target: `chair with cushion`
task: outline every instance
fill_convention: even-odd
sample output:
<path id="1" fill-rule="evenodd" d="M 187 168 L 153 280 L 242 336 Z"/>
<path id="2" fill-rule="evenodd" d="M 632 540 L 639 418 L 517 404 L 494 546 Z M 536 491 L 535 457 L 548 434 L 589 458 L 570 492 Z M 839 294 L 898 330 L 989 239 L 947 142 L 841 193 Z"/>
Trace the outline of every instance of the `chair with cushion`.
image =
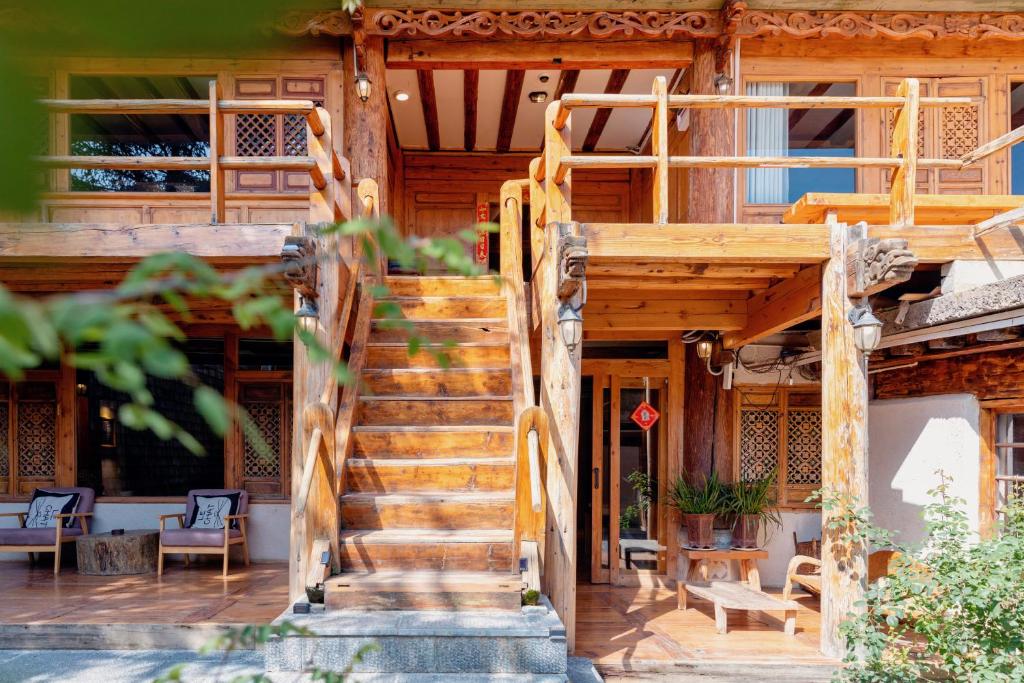
<path id="1" fill-rule="evenodd" d="M 0 517 L 18 517 L 19 528 L 0 528 L 0 552 L 28 552 L 30 563 L 35 563 L 35 553 L 54 552 L 54 576 L 60 572 L 62 544 L 76 541 L 78 537 L 88 533 L 88 520 L 92 516 L 95 499 L 94 489 L 83 487 L 54 487 L 46 489 L 35 489 L 27 512 L 16 512 L 0 513 Z"/>
<path id="2" fill-rule="evenodd" d="M 820 596 L 821 592 L 821 547 L 819 539 L 806 542 L 798 542 L 794 532 L 794 541 L 796 548 L 796 554 L 791 560 L 787 569 L 787 578 L 783 594 L 783 600 L 789 600 L 794 584 L 799 585 L 808 592 Z M 899 552 L 892 550 L 879 550 L 869 553 L 867 560 L 868 568 L 868 582 L 873 583 L 890 574 L 894 571 L 901 556 Z"/>
<path id="3" fill-rule="evenodd" d="M 241 545 L 245 566 L 250 564 L 246 533 L 248 494 L 244 489 L 197 489 L 188 493 L 185 513 L 178 513 L 159 515 L 160 531 L 158 562 L 158 576 L 163 574 L 164 554 L 184 554 L 186 567 L 190 564 L 189 554 L 223 554 L 223 576 L 227 576 L 230 548 L 234 545 Z M 166 519 L 177 518 L 178 528 L 166 528 Z"/>

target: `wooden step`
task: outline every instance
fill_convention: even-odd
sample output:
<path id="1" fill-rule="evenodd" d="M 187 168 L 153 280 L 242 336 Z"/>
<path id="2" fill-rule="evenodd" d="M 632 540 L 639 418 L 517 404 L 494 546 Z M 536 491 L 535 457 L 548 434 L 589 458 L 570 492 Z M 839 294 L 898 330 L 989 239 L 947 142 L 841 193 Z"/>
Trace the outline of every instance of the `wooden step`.
<path id="1" fill-rule="evenodd" d="M 378 299 L 377 303 L 389 302 L 397 305 L 400 312 L 399 317 L 410 319 L 506 318 L 507 300 L 502 296 L 418 296 L 416 297 L 389 297 Z M 383 317 L 375 314 L 375 318 Z"/>
<path id="2" fill-rule="evenodd" d="M 506 318 L 465 318 L 463 319 L 405 320 L 397 327 L 394 321 L 382 320 L 372 321 L 370 343 L 394 342 L 406 343 L 412 335 L 428 343 L 467 342 L 509 343 L 509 333 Z"/>
<path id="3" fill-rule="evenodd" d="M 392 425 L 396 426 L 431 425 L 501 425 L 512 426 L 514 421 L 511 397 L 454 397 L 436 398 L 391 396 L 393 397 L 362 397 L 357 407 L 357 425 L 364 426 Z"/>
<path id="4" fill-rule="evenodd" d="M 461 344 L 451 347 L 438 346 L 421 349 L 410 357 L 406 343 L 396 343 L 378 344 L 372 343 L 367 345 L 366 368 L 442 368 L 441 360 L 438 354 L 443 354 L 448 360 L 449 368 L 460 368 L 508 369 L 510 365 L 510 350 L 508 344 Z"/>
<path id="5" fill-rule="evenodd" d="M 446 276 L 395 276 L 385 278 L 384 283 L 392 296 L 497 296 L 501 294 L 501 287 L 500 278 L 496 276 L 472 277 Z"/>
<path id="6" fill-rule="evenodd" d="M 394 569 L 413 570 L 499 571 L 510 572 L 515 568 L 515 554 L 513 550 L 513 532 L 505 529 L 479 530 L 398 529 L 394 530 L 343 530 L 340 535 L 340 559 L 343 570 L 375 571 Z"/>
<path id="7" fill-rule="evenodd" d="M 452 368 L 447 370 L 441 370 L 433 368 L 406 368 L 404 369 L 371 369 L 362 371 L 362 379 L 366 394 L 374 396 L 422 396 L 437 397 L 450 396 L 454 397 L 493 396 L 505 397 L 511 395 L 511 372 L 507 369 Z"/>
<path id="8" fill-rule="evenodd" d="M 491 529 L 511 526 L 513 512 L 514 494 L 510 492 L 465 493 L 437 492 L 406 494 L 347 493 L 341 496 L 342 525 L 347 529 L 413 529 L 417 528 L 442 529 Z"/>
<path id="9" fill-rule="evenodd" d="M 330 578 L 325 584 L 325 604 L 327 610 L 464 610 L 475 609 L 520 610 L 522 579 L 518 574 L 498 572 L 435 571 L 423 570 L 417 571 L 395 570 L 397 571 L 349 572 Z"/>
<path id="10" fill-rule="evenodd" d="M 346 492 L 361 493 L 398 493 L 432 491 L 470 492 L 475 491 L 511 491 L 514 485 L 514 459 L 510 457 L 486 459 L 461 458 L 417 459 L 346 459 Z"/>
<path id="11" fill-rule="evenodd" d="M 353 458 L 454 458 L 491 458 L 512 456 L 514 439 L 513 429 L 503 427 L 458 427 L 444 426 L 391 429 L 379 427 L 353 427 Z"/>

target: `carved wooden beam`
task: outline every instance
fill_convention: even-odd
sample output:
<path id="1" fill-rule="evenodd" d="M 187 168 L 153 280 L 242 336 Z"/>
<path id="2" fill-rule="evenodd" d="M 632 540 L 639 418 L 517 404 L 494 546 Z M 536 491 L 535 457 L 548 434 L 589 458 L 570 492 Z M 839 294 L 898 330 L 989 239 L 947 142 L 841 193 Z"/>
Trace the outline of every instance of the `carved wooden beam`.
<path id="1" fill-rule="evenodd" d="M 720 35 L 718 36 L 715 54 L 715 67 L 717 73 L 728 73 L 729 62 L 731 60 L 736 39 L 736 34 L 740 26 L 742 19 L 748 8 L 746 0 L 726 0 L 720 11 Z"/>
<path id="2" fill-rule="evenodd" d="M 285 266 L 284 276 L 287 281 L 304 298 L 314 302 L 318 296 L 317 284 L 318 270 L 316 262 L 316 243 L 313 238 L 306 236 L 287 236 L 285 240 L 285 244 L 281 252 L 281 259 Z"/>
<path id="3" fill-rule="evenodd" d="M 847 250 L 847 294 L 852 299 L 863 298 L 884 290 L 895 285 L 909 280 L 918 262 L 917 258 L 908 248 L 908 240 L 896 238 L 872 238 L 864 236 L 852 241 Z M 863 234 L 866 229 L 866 224 L 853 228 Z"/>
<path id="4" fill-rule="evenodd" d="M 575 234 L 578 230 L 573 230 L 571 224 L 558 224 L 559 235 L 558 250 L 558 278 L 556 286 L 557 297 L 564 303 L 572 303 L 576 306 L 582 306 L 585 302 L 586 297 L 585 282 L 585 272 L 588 259 L 587 240 L 585 236 Z"/>

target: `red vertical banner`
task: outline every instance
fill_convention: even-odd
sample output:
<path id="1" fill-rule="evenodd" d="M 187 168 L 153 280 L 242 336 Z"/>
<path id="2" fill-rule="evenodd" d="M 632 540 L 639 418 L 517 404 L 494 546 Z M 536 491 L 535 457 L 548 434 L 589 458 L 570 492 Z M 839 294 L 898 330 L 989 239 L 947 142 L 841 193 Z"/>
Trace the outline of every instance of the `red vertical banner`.
<path id="1" fill-rule="evenodd" d="M 489 261 L 489 232 L 485 230 L 478 230 L 475 251 L 475 259 L 477 264 L 486 266 Z M 476 219 L 478 224 L 485 224 L 490 222 L 490 207 L 489 202 L 482 200 L 478 200 L 476 207 Z"/>

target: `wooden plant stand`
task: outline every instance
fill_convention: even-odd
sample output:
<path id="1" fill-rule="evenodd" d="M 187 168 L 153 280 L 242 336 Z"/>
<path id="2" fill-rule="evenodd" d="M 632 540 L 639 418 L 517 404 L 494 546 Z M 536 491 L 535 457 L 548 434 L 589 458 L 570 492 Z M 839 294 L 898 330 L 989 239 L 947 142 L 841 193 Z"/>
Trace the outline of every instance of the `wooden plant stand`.
<path id="1" fill-rule="evenodd" d="M 687 578 L 688 582 L 701 582 L 706 584 L 710 581 L 708 562 L 713 561 L 736 561 L 739 566 L 739 573 L 741 581 L 745 581 L 750 588 L 760 592 L 761 586 L 757 560 L 768 558 L 768 551 L 760 549 L 743 550 L 735 549 L 717 549 L 699 550 L 680 548 L 681 552 L 686 553 L 689 560 L 689 566 Z"/>
<path id="2" fill-rule="evenodd" d="M 112 576 L 152 573 L 156 571 L 159 533 L 157 530 L 126 530 L 123 535 L 113 535 L 109 533 L 91 534 L 78 537 L 76 544 L 78 572 L 87 575 Z"/>

